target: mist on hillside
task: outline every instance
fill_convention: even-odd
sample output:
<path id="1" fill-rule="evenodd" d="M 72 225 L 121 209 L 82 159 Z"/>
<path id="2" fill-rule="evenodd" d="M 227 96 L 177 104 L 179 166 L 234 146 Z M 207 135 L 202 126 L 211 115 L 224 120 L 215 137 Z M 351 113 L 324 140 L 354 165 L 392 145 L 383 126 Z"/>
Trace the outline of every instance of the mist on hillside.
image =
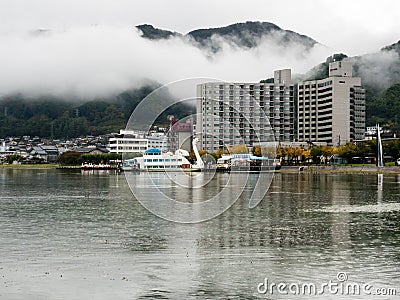
<path id="1" fill-rule="evenodd" d="M 149 83 L 166 84 L 175 81 L 196 77 L 211 78 L 232 82 L 255 82 L 271 77 L 276 69 L 291 68 L 295 78 L 303 79 L 298 74 L 304 74 L 312 68 L 322 62 L 335 51 L 318 43 L 309 48 L 293 39 L 282 44 L 282 37 L 279 33 L 271 34 L 255 41 L 256 47 L 248 48 L 238 47 L 236 42 L 217 35 L 212 36 L 210 48 L 197 46 L 189 39 L 173 36 L 168 39 L 150 40 L 141 37 L 141 32 L 134 27 L 130 28 L 111 26 L 89 26 L 62 31 L 40 30 L 10 34 L 2 33 L 0 37 L 0 65 L 2 66 L 0 76 L 0 96 L 19 93 L 26 97 L 34 97 L 48 95 L 73 100 L 85 100 L 116 95 L 124 91 L 140 87 Z M 386 87 L 395 82 L 400 69 L 398 54 L 393 50 L 359 57 L 353 59 L 358 65 L 358 73 L 369 86 L 378 85 Z M 217 44 L 220 49 L 216 54 L 209 50 Z"/>
<path id="2" fill-rule="evenodd" d="M 87 99 L 110 96 L 126 90 L 139 87 L 150 81 L 162 84 L 193 77 L 217 78 L 226 81 L 258 81 L 272 76 L 275 69 L 292 68 L 294 72 L 301 73 L 306 71 L 323 60 L 332 51 L 322 45 L 316 45 L 309 50 L 294 41 L 287 46 L 281 45 L 281 36 L 271 36 L 258 42 L 258 46 L 250 49 L 238 48 L 228 40 L 217 36 L 213 37 L 223 49 L 214 55 L 195 46 L 187 40 L 176 37 L 163 40 L 148 40 L 140 37 L 140 33 L 135 27 L 129 28 L 105 26 L 92 26 L 62 31 L 43 30 L 10 35 L 4 34 L 0 35 L 0 63 L 2 70 L 0 77 L 0 96 L 16 93 L 21 93 L 26 96 L 50 95 L 72 99 Z"/>

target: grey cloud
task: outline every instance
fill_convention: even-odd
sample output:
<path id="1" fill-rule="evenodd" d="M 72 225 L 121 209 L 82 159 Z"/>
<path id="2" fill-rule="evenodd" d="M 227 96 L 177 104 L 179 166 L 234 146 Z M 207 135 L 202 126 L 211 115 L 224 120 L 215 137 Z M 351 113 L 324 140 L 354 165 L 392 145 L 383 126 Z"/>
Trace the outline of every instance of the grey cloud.
<path id="1" fill-rule="evenodd" d="M 163 84 L 173 81 L 193 77 L 210 77 L 228 81 L 258 81 L 272 75 L 275 69 L 290 68 L 299 73 L 304 72 L 325 59 L 330 53 L 329 49 L 318 45 L 308 51 L 304 46 L 292 43 L 290 47 L 283 48 L 279 43 L 279 37 L 271 37 L 263 40 L 258 47 L 247 50 L 236 48 L 226 39 L 219 40 L 223 50 L 211 58 L 189 42 L 178 38 L 158 41 L 152 41 L 141 38 L 139 32 L 129 27 L 105 26 L 88 26 L 62 31 L 48 31 L 20 34 L 0 34 L 0 63 L 2 70 L 0 77 L 0 95 L 21 92 L 28 95 L 51 94 L 56 96 L 92 98 L 115 94 L 128 89 L 141 86 L 146 80 L 153 80 Z"/>
<path id="2" fill-rule="evenodd" d="M 396 83 L 400 82 L 400 59 L 399 54 L 394 50 L 389 51 L 382 51 L 353 58 L 352 60 L 356 63 L 358 76 L 362 77 L 364 84 L 374 88 L 378 90 L 382 90 L 387 88 Z"/>

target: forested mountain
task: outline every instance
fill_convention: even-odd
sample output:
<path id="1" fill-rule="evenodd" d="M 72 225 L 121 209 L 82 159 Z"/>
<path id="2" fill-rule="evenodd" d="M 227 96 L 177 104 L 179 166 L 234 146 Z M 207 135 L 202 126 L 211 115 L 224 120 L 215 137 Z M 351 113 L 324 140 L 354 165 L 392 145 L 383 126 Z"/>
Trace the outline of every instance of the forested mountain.
<path id="1" fill-rule="evenodd" d="M 140 30 L 142 33 L 142 37 L 153 40 L 165 39 L 176 36 L 182 36 L 182 35 L 176 32 L 155 28 L 155 27 L 149 24 L 143 24 L 141 25 L 137 25 L 136 28 Z"/>
<path id="2" fill-rule="evenodd" d="M 390 51 L 394 50 L 395 51 L 400 55 L 400 41 L 398 41 L 398 42 L 391 45 L 385 47 L 380 50 L 384 51 Z"/>
<path id="3" fill-rule="evenodd" d="M 302 35 L 292 31 L 282 29 L 278 26 L 272 23 L 266 22 L 250 22 L 238 23 L 223 27 L 202 29 L 193 30 L 184 35 L 179 33 L 156 28 L 149 24 L 145 24 L 136 26 L 142 33 L 142 38 L 153 39 L 164 39 L 172 37 L 178 37 L 187 40 L 197 47 L 210 50 L 214 52 L 221 50 L 222 40 L 234 46 L 245 49 L 256 47 L 265 39 L 270 39 L 275 43 L 283 47 L 294 44 L 301 45 L 308 49 L 312 48 L 317 42 L 313 39 L 305 35 Z"/>
<path id="4" fill-rule="evenodd" d="M 3 98 L 0 102 L 0 137 L 29 135 L 34 136 L 60 138 L 76 137 L 80 136 L 89 135 L 107 134 L 113 132 L 117 132 L 121 129 L 125 128 L 127 122 L 132 112 L 139 102 L 154 90 L 155 86 L 146 86 L 139 89 L 124 92 L 115 97 L 107 99 L 97 99 L 83 103 L 67 101 L 59 98 L 43 97 L 32 99 L 25 98 L 20 95 L 16 95 Z M 158 124 L 167 123 L 167 115 L 172 114 L 178 118 L 194 111 L 194 107 L 188 106 L 184 104 L 178 104 L 165 111 L 158 119 Z"/>

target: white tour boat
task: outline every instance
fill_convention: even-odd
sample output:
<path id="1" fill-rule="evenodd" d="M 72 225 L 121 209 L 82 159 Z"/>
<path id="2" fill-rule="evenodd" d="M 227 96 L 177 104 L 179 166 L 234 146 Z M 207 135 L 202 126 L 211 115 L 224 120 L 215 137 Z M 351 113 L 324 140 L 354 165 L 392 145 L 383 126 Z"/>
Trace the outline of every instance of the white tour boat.
<path id="1" fill-rule="evenodd" d="M 204 164 L 199 155 L 198 150 L 196 144 L 199 139 L 195 138 L 192 143 L 193 143 L 193 149 L 195 153 L 196 157 L 196 164 L 192 165 L 186 157 L 190 154 L 185 150 L 179 149 L 174 153 L 170 152 L 164 153 L 158 148 L 153 148 L 149 149 L 144 152 L 143 156 L 134 158 L 126 161 L 124 165 L 120 167 L 121 170 L 126 171 L 152 171 L 150 172 L 179 171 L 191 172 L 200 171 L 204 168 Z"/>

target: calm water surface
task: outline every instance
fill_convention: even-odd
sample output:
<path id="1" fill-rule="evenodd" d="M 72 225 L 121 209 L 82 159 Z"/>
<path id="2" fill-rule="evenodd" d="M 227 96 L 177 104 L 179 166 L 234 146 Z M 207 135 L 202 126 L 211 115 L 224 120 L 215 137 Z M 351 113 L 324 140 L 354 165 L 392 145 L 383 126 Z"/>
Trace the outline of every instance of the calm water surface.
<path id="1" fill-rule="evenodd" d="M 236 203 L 227 211 L 213 220 L 193 225 L 184 225 L 163 220 L 149 213 L 133 196 L 123 175 L 111 172 L 85 173 L 56 170 L 18 170 L 0 169 L 0 299 L 311 299 L 400 299 L 400 176 L 333 174 L 276 174 L 268 193 L 256 208 L 249 210 L 247 201 L 252 189 L 250 184 Z M 256 287 L 267 278 L 269 283 L 313 283 L 318 286 L 330 280 L 337 281 L 338 272 L 346 272 L 347 282 L 372 285 L 371 293 L 377 288 L 397 288 L 397 296 L 349 296 L 326 293 L 322 296 L 283 295 L 278 292 L 259 294 Z M 175 185 L 165 185 L 164 190 L 180 197 L 186 197 Z M 218 174 L 210 183 L 217 184 L 226 179 L 227 174 Z"/>

